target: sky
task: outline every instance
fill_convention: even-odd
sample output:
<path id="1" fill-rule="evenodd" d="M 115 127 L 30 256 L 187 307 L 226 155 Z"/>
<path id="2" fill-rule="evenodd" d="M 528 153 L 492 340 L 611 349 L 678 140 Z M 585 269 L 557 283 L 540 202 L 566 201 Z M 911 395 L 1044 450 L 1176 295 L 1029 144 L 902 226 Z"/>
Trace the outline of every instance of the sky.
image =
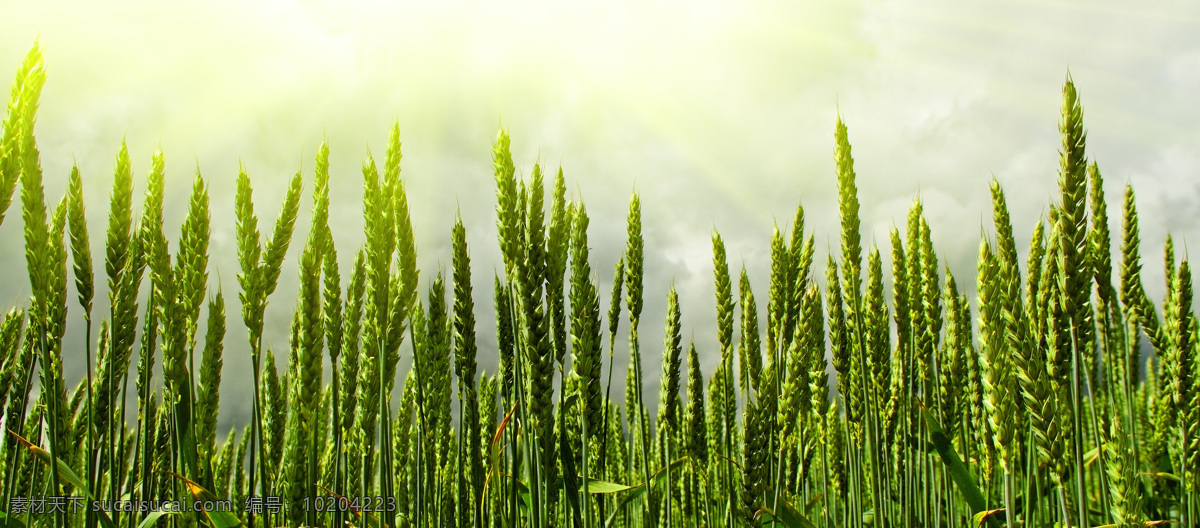
<path id="1" fill-rule="evenodd" d="M 1200 231 L 1200 5 L 1189 1 L 1005 1 L 679 2 L 651 1 L 561 2 L 409 1 L 3 2 L 0 11 L 0 94 L 35 40 L 43 47 L 48 75 L 36 128 L 49 200 L 61 197 L 73 162 L 82 170 L 94 254 L 101 255 L 115 156 L 123 140 L 129 145 L 139 196 L 156 147 L 166 156 L 166 229 L 174 244 L 197 169 L 209 184 L 212 207 L 210 291 L 223 288 L 229 315 L 219 429 L 246 423 L 249 413 L 249 355 L 237 297 L 233 199 L 239 163 L 251 174 L 260 224 L 273 222 L 290 176 L 301 170 L 307 189 L 294 240 L 307 234 L 314 153 L 324 137 L 331 147 L 331 222 L 343 270 L 362 242 L 362 162 L 371 154 L 381 163 L 390 126 L 398 122 L 403 148 L 402 172 L 412 210 L 423 288 L 439 269 L 449 271 L 451 225 L 458 210 L 468 231 L 483 369 L 496 368 L 491 275 L 502 268 L 496 238 L 491 146 L 501 126 L 510 133 L 518 174 L 527 175 L 534 163 L 564 171 L 570 195 L 588 204 L 593 265 L 604 305 L 625 240 L 625 215 L 633 191 L 641 195 L 646 249 L 646 307 L 641 324 L 647 395 L 656 395 L 667 288 L 679 289 L 686 340 L 694 338 L 707 376 L 717 362 L 711 235 L 718 230 L 726 241 L 734 274 L 745 265 L 760 303 L 765 303 L 772 229 L 787 230 L 798 205 L 803 205 L 820 262 L 839 246 L 833 135 L 839 114 L 848 126 L 857 174 L 865 246 L 877 242 L 890 269 L 888 234 L 920 196 L 943 264 L 972 292 L 980 233 L 991 234 L 988 183 L 994 176 L 1006 190 L 1020 246 L 1056 196 L 1062 87 L 1069 71 L 1083 102 L 1088 151 L 1104 174 L 1113 230 L 1120 229 L 1120 197 L 1127 182 L 1137 190 L 1147 290 L 1162 295 L 1162 243 L 1170 231 L 1181 254 Z M 29 303 L 20 216 L 11 209 L 0 227 L 0 260 L 6 263 L 0 301 L 21 307 Z M 289 317 L 296 304 L 296 241 L 268 309 L 266 343 L 285 358 Z M 71 303 L 64 366 L 69 381 L 83 376 L 83 325 L 78 306 Z M 614 394 L 623 394 L 624 344 L 618 348 Z M 99 291 L 97 313 L 108 311 Z"/>

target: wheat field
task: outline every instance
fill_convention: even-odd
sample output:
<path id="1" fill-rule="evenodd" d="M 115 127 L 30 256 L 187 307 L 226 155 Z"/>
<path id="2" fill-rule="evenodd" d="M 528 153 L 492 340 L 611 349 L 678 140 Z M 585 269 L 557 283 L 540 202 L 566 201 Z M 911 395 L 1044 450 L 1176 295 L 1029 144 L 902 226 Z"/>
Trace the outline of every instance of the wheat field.
<path id="1" fill-rule="evenodd" d="M 155 152 L 140 206 L 135 204 L 130 155 L 123 145 L 117 155 L 102 255 L 92 256 L 79 169 L 71 172 L 65 197 L 47 201 L 34 126 L 46 70 L 36 45 L 16 73 L 0 140 L 0 223 L 18 189 L 31 297 L 0 319 L 0 403 L 6 432 L 0 442 L 0 527 L 290 526 L 484 527 L 737 526 L 835 527 L 1200 526 L 1200 326 L 1194 313 L 1191 270 L 1166 239 L 1166 296 L 1156 303 L 1145 292 L 1134 189 L 1121 196 L 1119 240 L 1113 240 L 1101 171 L 1086 149 L 1082 104 L 1070 76 L 1063 85 L 1057 194 L 1031 234 L 1013 232 L 1003 188 L 991 181 L 993 219 L 980 238 L 974 299 L 968 298 L 935 249 L 919 198 L 884 247 L 863 247 L 854 163 L 846 124 L 839 118 L 834 135 L 841 246 L 820 266 L 801 205 L 790 223 L 771 235 L 769 289 L 760 305 L 743 268 L 735 286 L 723 238 L 713 230 L 712 253 L 718 368 L 703 372 L 695 343 L 685 345 L 677 291 L 647 291 L 641 202 L 636 192 L 629 201 L 626 248 L 616 264 L 610 296 L 602 293 L 588 245 L 589 213 L 581 199 L 568 200 L 563 170 L 517 174 L 504 129 L 493 142 L 497 242 L 504 260 L 489 292 L 473 292 L 471 250 L 462 220 L 448 230 L 453 250 L 448 273 L 420 273 L 396 125 L 379 167 L 369 155 L 362 166 L 364 234 L 361 248 L 334 239 L 329 223 L 329 149 L 321 144 L 311 174 L 296 172 L 274 222 L 256 216 L 251 176 L 239 172 L 235 203 L 210 203 L 207 184 L 197 172 L 175 248 L 163 221 L 165 158 Z M 231 209 L 237 220 L 237 300 L 209 283 L 210 217 Z M 282 273 L 298 273 L 299 291 L 282 370 L 264 336 L 265 311 Z M 216 421 L 224 382 L 253 386 L 252 419 L 218 439 Z M 475 296 L 494 298 L 498 370 L 479 371 Z M 226 331 L 247 338 L 253 367 L 250 380 L 221 379 Z M 667 295 L 664 344 L 639 341 L 644 297 Z M 618 341 L 628 341 L 625 395 L 611 393 Z M 69 387 L 62 358 L 86 358 L 86 378 Z M 647 369 L 662 369 L 658 400 L 640 390 Z M 68 316 L 85 322 L 85 342 L 64 342 Z M 312 215 L 307 231 L 295 223 L 310 198 Z M 107 295 L 109 313 L 93 312 L 95 295 Z M 352 269 L 339 269 L 338 251 L 354 255 Z M 1018 238 L 1029 237 L 1027 261 L 1019 260 Z"/>

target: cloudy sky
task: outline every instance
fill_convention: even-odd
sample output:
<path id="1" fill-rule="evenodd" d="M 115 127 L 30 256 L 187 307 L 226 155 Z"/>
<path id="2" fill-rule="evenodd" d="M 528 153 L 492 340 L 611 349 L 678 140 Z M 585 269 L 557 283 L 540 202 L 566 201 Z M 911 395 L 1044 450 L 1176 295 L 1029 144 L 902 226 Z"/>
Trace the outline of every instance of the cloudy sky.
<path id="1" fill-rule="evenodd" d="M 526 174 L 535 162 L 564 169 L 571 194 L 587 201 L 594 263 L 604 293 L 624 243 L 624 216 L 631 192 L 641 193 L 648 263 L 642 349 L 653 359 L 660 348 L 666 292 L 672 281 L 680 289 L 686 335 L 693 335 L 709 373 L 716 359 L 710 236 L 716 228 L 727 240 L 732 267 L 746 266 L 760 300 L 765 299 L 772 226 L 784 228 L 802 202 L 821 258 L 838 243 L 832 134 L 839 111 L 848 125 L 859 181 L 865 243 L 878 240 L 887 256 L 887 234 L 918 194 L 924 200 L 936 247 L 961 284 L 973 284 L 978 237 L 989 207 L 988 180 L 995 176 L 1006 189 L 1020 241 L 1045 212 L 1055 190 L 1061 89 L 1069 69 L 1082 97 L 1090 156 L 1098 161 L 1113 205 L 1127 181 L 1137 188 L 1149 291 L 1161 293 L 1161 246 L 1168 230 L 1185 246 L 1200 235 L 1200 9 L 1191 1 L 1085 1 L 607 2 L 219 1 L 206 2 L 0 2 L 0 79 L 9 80 L 35 39 L 44 47 L 48 76 L 37 127 L 49 197 L 61 197 L 72 162 L 82 168 L 96 253 L 101 249 L 114 157 L 123 138 L 129 145 L 141 194 L 152 151 L 160 144 L 167 158 L 167 228 L 174 235 L 183 216 L 190 179 L 199 167 L 212 193 L 211 286 L 222 285 L 230 308 L 221 428 L 247 419 L 248 356 L 236 298 L 233 190 L 239 161 L 252 176 L 261 222 L 273 222 L 288 177 L 302 169 L 310 189 L 313 155 L 324 135 L 331 145 L 333 228 L 344 267 L 362 241 L 361 164 L 368 154 L 383 155 L 389 125 L 399 122 L 423 282 L 449 261 L 449 234 L 456 208 L 461 209 L 472 249 L 483 367 L 495 366 L 490 282 L 498 264 L 490 145 L 501 125 L 511 132 L 517 169 Z M 20 217 L 11 211 L 0 231 L 0 257 L 7 266 L 0 299 L 13 306 L 27 303 Z M 285 351 L 287 324 L 296 297 L 295 244 L 268 313 L 268 343 Z M 82 322 L 73 304 L 65 363 L 69 380 L 83 375 Z M 657 387 L 657 360 L 652 360 L 645 390 Z M 297 222 L 297 240 L 307 232 L 307 213 Z"/>

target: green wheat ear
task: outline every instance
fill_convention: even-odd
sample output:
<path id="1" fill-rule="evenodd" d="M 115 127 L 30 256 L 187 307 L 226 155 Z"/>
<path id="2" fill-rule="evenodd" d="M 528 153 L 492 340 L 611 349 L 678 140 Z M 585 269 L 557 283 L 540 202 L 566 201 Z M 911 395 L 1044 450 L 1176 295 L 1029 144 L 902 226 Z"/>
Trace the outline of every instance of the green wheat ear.
<path id="1" fill-rule="evenodd" d="M 267 467 L 274 468 L 279 467 L 282 456 L 285 429 L 286 403 L 284 385 L 287 380 L 281 380 L 277 368 L 274 354 L 271 348 L 266 348 L 263 364 L 263 400 L 262 408 L 273 410 L 263 414 L 263 443 L 266 459 L 261 463 Z"/>
<path id="2" fill-rule="evenodd" d="M 439 460 L 445 460 L 448 454 L 450 445 L 449 433 L 450 429 L 451 387 L 451 347 L 450 336 L 451 322 L 445 301 L 446 289 L 440 269 L 429 287 L 425 336 L 429 342 L 423 347 L 426 356 L 421 373 L 424 378 L 426 402 L 432 413 L 432 428 Z"/>
<path id="3" fill-rule="evenodd" d="M 1111 235 L 1108 224 L 1108 213 L 1104 190 L 1103 178 L 1096 162 L 1094 162 L 1088 165 L 1089 201 L 1091 216 L 1091 228 L 1088 235 L 1089 256 L 1094 272 L 1094 277 L 1102 305 L 1103 311 L 1113 300 L 1111 249 Z"/>
<path id="4" fill-rule="evenodd" d="M 704 379 L 694 341 L 689 346 L 687 358 L 688 364 L 687 394 L 688 400 L 684 413 L 684 428 L 686 453 L 691 459 L 693 464 L 699 464 L 708 459 L 708 450 L 707 429 L 704 422 L 705 412 Z"/>
<path id="5" fill-rule="evenodd" d="M 201 361 L 199 383 L 197 390 L 196 411 L 197 443 L 201 453 L 211 456 L 215 447 L 215 438 L 220 396 L 219 392 L 223 362 L 223 342 L 226 330 L 225 324 L 226 320 L 224 297 L 219 288 L 216 296 L 209 299 L 207 327 Z"/>
<path id="6" fill-rule="evenodd" d="M 741 271 L 739 286 L 740 310 L 740 324 L 741 332 L 738 351 L 739 355 L 741 388 L 745 394 L 757 394 L 760 386 L 760 380 L 763 370 L 761 344 L 759 333 L 759 319 L 757 313 L 757 306 L 745 266 Z"/>
<path id="7" fill-rule="evenodd" d="M 391 181 L 394 189 L 392 198 L 394 206 L 397 259 L 397 266 L 402 286 L 396 301 L 402 315 L 406 315 L 416 301 L 418 290 L 419 270 L 417 266 L 417 252 L 405 186 L 403 180 L 399 178 L 401 153 L 401 146 L 398 123 L 395 123 L 390 133 L 385 172 L 385 181 Z M 403 328 L 402 324 L 393 321 L 393 325 L 399 328 Z"/>
<path id="8" fill-rule="evenodd" d="M 11 204 L 13 195 L 22 170 L 22 145 L 26 118 L 35 115 L 45 77 L 43 58 L 40 46 L 36 41 L 18 71 L 12 85 L 7 111 L 3 124 L 3 134 L 0 138 L 0 224 L 3 223 L 4 216 Z M 32 121 L 28 121 L 29 133 L 32 134 Z"/>
<path id="9" fill-rule="evenodd" d="M 844 401 L 849 398 L 853 385 L 851 380 L 852 374 L 850 367 L 850 345 L 844 309 L 842 291 L 836 262 L 831 254 L 827 260 L 826 275 L 826 301 L 828 314 L 829 332 L 829 339 L 832 363 L 837 375 L 837 388 Z M 847 408 L 847 417 L 853 416 L 852 410 Z"/>
<path id="10" fill-rule="evenodd" d="M 346 298 L 343 312 L 344 328 L 342 340 L 345 356 L 342 368 L 341 381 L 343 410 L 352 411 L 354 406 L 353 397 L 357 380 L 356 373 L 359 350 L 361 346 L 360 340 L 363 310 L 363 302 L 366 285 L 366 253 L 360 249 L 355 255 L 350 277 L 346 290 Z M 343 413 L 343 419 L 351 420 L 353 413 Z M 349 428 L 349 420 L 343 426 Z"/>
<path id="11" fill-rule="evenodd" d="M 890 355 L 891 348 L 889 326 L 889 313 L 884 296 L 883 271 L 882 259 L 879 249 L 873 245 L 868 256 L 868 270 L 867 289 L 864 301 L 864 331 L 866 335 L 865 347 L 868 354 L 869 372 L 874 392 L 881 407 L 884 396 L 890 389 L 892 377 Z"/>
<path id="12" fill-rule="evenodd" d="M 454 367 L 458 379 L 462 433 L 459 442 L 463 447 L 465 459 L 460 463 L 467 477 L 461 497 L 466 500 L 468 490 L 470 499 L 462 502 L 462 514 L 467 515 L 467 504 L 475 503 L 472 519 L 482 519 L 481 495 L 483 490 L 484 466 L 481 449 L 480 414 L 479 393 L 476 385 L 477 373 L 477 346 L 470 256 L 467 244 L 466 231 L 458 214 L 452 231 L 453 307 L 453 319 Z"/>
<path id="13" fill-rule="evenodd" d="M 506 402 L 510 404 L 515 401 L 515 388 L 514 366 L 516 351 L 515 335 L 511 315 L 514 309 L 512 305 L 511 290 L 508 284 L 501 281 L 499 275 L 494 275 L 493 293 L 494 297 L 493 303 L 495 307 L 497 332 L 497 344 L 499 359 L 499 370 L 497 374 L 500 384 L 500 391 Z"/>
<path id="14" fill-rule="evenodd" d="M 571 271 L 571 285 L 570 289 L 572 361 L 573 369 L 581 383 L 582 417 L 586 422 L 589 439 L 598 438 L 602 431 L 602 408 L 604 396 L 601 391 L 601 355 L 602 343 L 599 298 L 592 276 L 592 270 L 589 260 L 588 235 L 589 219 L 586 207 L 581 201 L 575 211 L 570 239 Z"/>
<path id="15" fill-rule="evenodd" d="M 90 320 L 94 290 L 94 275 L 89 236 L 87 226 L 81 178 L 76 164 L 72 169 L 68 185 L 68 221 L 76 287 L 79 303 Z"/>
<path id="16" fill-rule="evenodd" d="M 786 245 L 778 226 L 774 226 L 771 241 L 771 267 L 767 301 L 766 356 L 773 365 L 786 350 L 791 337 L 785 332 L 791 324 L 792 287 L 794 282 L 791 276 L 795 268 L 791 261 L 792 253 Z"/>
<path id="17" fill-rule="evenodd" d="M 846 126 L 839 115 L 835 133 L 835 158 L 838 188 L 839 214 L 841 221 L 841 245 L 843 264 L 843 279 L 849 281 L 842 287 L 848 300 L 854 301 L 858 299 L 861 277 L 861 237 L 860 233 L 859 204 L 853 160 Z M 858 309 L 852 301 L 850 308 L 856 312 Z"/>
<path id="18" fill-rule="evenodd" d="M 514 277 L 519 265 L 521 251 L 520 244 L 520 221 L 521 213 L 518 203 L 517 183 L 515 176 L 515 169 L 510 151 L 510 139 L 506 131 L 502 129 L 493 145 L 493 158 L 497 203 L 496 208 L 499 239 L 505 266 L 505 276 Z"/>
<path id="19" fill-rule="evenodd" d="M 1108 429 L 1103 431 L 1103 446 L 1105 466 L 1109 482 L 1110 499 L 1109 513 L 1116 526 L 1122 528 L 1143 527 L 1143 500 L 1141 480 L 1138 471 L 1138 463 L 1132 442 L 1123 424 L 1124 418 L 1119 416 L 1113 418 Z"/>
<path id="20" fill-rule="evenodd" d="M 574 205 L 566 201 L 563 171 L 560 166 L 554 178 L 551 200 L 551 212 L 546 235 L 546 301 L 548 308 L 555 361 L 562 366 L 567 348 L 566 316 L 564 300 L 565 273 L 568 261 L 568 255 L 574 210 Z"/>
<path id="21" fill-rule="evenodd" d="M 332 242 L 327 237 L 329 208 L 328 187 L 327 148 L 319 148 L 318 153 L 313 199 L 313 211 L 309 233 L 299 263 L 299 304 L 296 314 L 299 330 L 289 356 L 289 372 L 293 379 L 287 395 L 290 409 L 318 409 L 321 404 L 322 351 L 325 332 L 324 324 L 321 273 L 324 264 L 326 247 Z M 288 415 L 280 492 L 291 503 L 298 503 L 310 494 L 306 482 L 316 479 L 316 445 L 319 428 L 317 417 L 322 415 L 312 412 L 296 412 Z M 288 517 L 293 522 L 301 522 L 305 515 L 295 508 Z"/>
<path id="22" fill-rule="evenodd" d="M 1088 250 L 1087 240 L 1088 230 L 1087 205 L 1087 171 L 1085 155 L 1086 137 L 1082 122 L 1083 112 L 1073 81 L 1068 74 L 1063 90 L 1062 116 L 1059 126 L 1061 141 L 1059 178 L 1061 216 L 1060 228 L 1062 260 L 1064 307 L 1077 335 L 1077 340 L 1082 343 L 1090 342 L 1091 315 L 1089 283 L 1094 275 L 1087 260 Z"/>
<path id="23" fill-rule="evenodd" d="M 15 378 L 21 368 L 20 361 L 21 346 L 23 334 L 22 330 L 25 322 L 25 312 L 15 307 L 6 312 L 0 324 L 0 383 L 0 409 L 7 402 L 10 391 L 14 392 Z"/>
<path id="24" fill-rule="evenodd" d="M 663 370 L 660 380 L 659 422 L 661 427 L 676 428 L 676 421 L 679 414 L 679 387 L 682 356 L 681 337 L 681 320 L 678 295 L 673 284 L 668 293 L 666 327 L 664 332 L 665 340 L 662 364 Z"/>
<path id="25" fill-rule="evenodd" d="M 988 421 L 994 444 L 998 449 L 999 461 L 1003 470 L 1007 473 L 1013 472 L 1013 451 L 1010 446 L 1014 436 L 1017 417 L 1015 394 L 1012 390 L 1012 383 L 1010 361 L 1005 351 L 1004 323 L 1002 317 L 1003 290 L 1004 285 L 999 274 L 1001 266 L 987 241 L 984 237 L 980 244 L 978 281 L 980 322 L 980 337 L 984 369 L 985 406 L 988 412 Z"/>

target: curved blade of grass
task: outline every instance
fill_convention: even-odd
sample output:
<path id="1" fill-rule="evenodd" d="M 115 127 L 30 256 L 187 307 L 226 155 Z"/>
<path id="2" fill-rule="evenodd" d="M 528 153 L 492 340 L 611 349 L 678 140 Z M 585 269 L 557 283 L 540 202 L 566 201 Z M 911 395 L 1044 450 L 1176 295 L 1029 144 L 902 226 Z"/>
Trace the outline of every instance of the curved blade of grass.
<path id="1" fill-rule="evenodd" d="M 948 469 L 952 478 L 966 502 L 974 513 L 984 512 L 988 510 L 984 496 L 976 485 L 976 479 L 965 465 L 953 447 L 950 438 L 946 436 L 942 427 L 923 404 L 918 400 L 923 418 L 929 428 L 931 440 L 933 446 Z M 990 526 L 1000 526 L 993 517 L 986 519 Z"/>
<path id="2" fill-rule="evenodd" d="M 11 516 L 5 512 L 0 511 L 0 528 L 25 528 L 25 525 L 17 517 Z"/>
<path id="3" fill-rule="evenodd" d="M 376 528 L 385 528 L 388 526 L 381 522 L 379 518 L 369 513 L 365 516 L 366 526 Z M 345 497 L 319 484 L 315 484 L 316 487 L 321 489 L 330 495 L 340 500 L 346 500 Z M 350 511 L 360 518 L 364 518 L 363 512 L 358 508 L 350 506 L 349 511 Z M 346 526 L 350 526 L 349 521 Z"/>
<path id="4" fill-rule="evenodd" d="M 521 498 L 522 504 L 524 504 L 528 511 L 532 511 L 533 509 L 531 494 L 530 488 L 527 483 L 517 478 L 513 478 L 510 474 L 504 474 L 504 476 L 510 478 L 516 487 L 518 496 Z"/>
<path id="5" fill-rule="evenodd" d="M 803 528 L 813 528 L 817 525 L 796 510 L 786 501 L 780 500 L 781 509 L 777 512 L 780 519 L 790 528 L 800 527 Z"/>
<path id="6" fill-rule="evenodd" d="M 977 527 L 982 526 L 985 521 L 994 518 L 998 518 L 1000 514 L 1006 514 L 1005 509 L 1000 509 L 988 510 L 975 513 L 972 518 L 972 524 Z"/>
<path id="7" fill-rule="evenodd" d="M 616 517 L 623 509 L 625 505 L 645 494 L 647 490 L 647 486 L 643 483 L 620 491 L 631 491 L 615 504 L 612 513 L 605 522 L 605 527 L 611 527 L 615 521 Z M 652 486 L 664 479 L 668 468 L 674 468 L 686 461 L 688 457 L 682 457 L 672 462 L 666 467 L 662 468 L 651 476 L 649 483 Z M 589 483 L 589 493 L 595 493 L 591 491 L 591 483 Z"/>
<path id="8" fill-rule="evenodd" d="M 1147 521 L 1142 524 L 1143 528 L 1148 528 L 1160 526 L 1164 526 L 1177 523 L 1177 521 L 1165 520 L 1157 520 L 1153 521 Z M 1122 525 L 1116 524 L 1104 524 L 1106 525 L 1094 526 L 1091 528 L 1118 528 Z"/>
<path id="9" fill-rule="evenodd" d="M 231 528 L 243 526 L 243 523 L 231 512 L 202 510 L 206 517 L 215 528 Z M 173 472 L 168 471 L 164 473 L 177 479 L 185 483 L 193 497 L 197 501 L 218 501 L 217 497 L 199 484 L 183 476 Z"/>
<path id="10" fill-rule="evenodd" d="M 755 517 L 761 525 L 765 525 L 769 523 L 774 524 L 781 524 L 787 528 L 816 528 L 815 524 L 788 505 L 780 501 L 781 508 L 777 516 L 765 508 L 759 510 L 755 513 Z"/>
<path id="11" fill-rule="evenodd" d="M 635 489 L 641 487 L 641 485 L 628 485 L 612 482 L 596 479 L 589 479 L 586 489 L 587 493 L 596 494 L 609 494 L 618 493 Z"/>
<path id="12" fill-rule="evenodd" d="M 56 460 L 60 478 L 64 481 L 74 486 L 88 497 L 93 498 L 85 482 L 62 460 Z M 42 448 L 33 444 L 12 430 L 9 430 L 10 435 L 19 442 L 25 446 L 27 450 L 48 465 L 51 463 L 51 457 L 49 452 Z"/>
<path id="13" fill-rule="evenodd" d="M 592 494 L 611 494 L 642 489 L 644 491 L 644 483 L 633 485 L 628 485 L 595 479 L 589 479 L 586 491 Z M 652 485 L 660 476 L 664 475 L 667 468 L 664 467 L 657 472 L 652 476 Z M 671 469 L 687 461 L 687 457 L 681 457 L 670 464 Z"/>
<path id="14" fill-rule="evenodd" d="M 755 512 L 754 516 L 761 524 L 772 523 L 776 523 L 781 524 L 788 528 L 816 528 L 816 524 L 799 512 L 788 502 L 782 498 L 778 498 L 778 511 L 774 512 L 764 507 Z M 774 493 L 773 487 L 768 485 L 765 490 L 769 495 Z M 864 512 L 864 517 L 869 513 Z M 870 524 L 865 521 L 864 524 Z"/>
<path id="15" fill-rule="evenodd" d="M 492 475 L 499 473 L 497 452 L 496 448 L 501 439 L 517 408 L 515 403 L 510 410 L 505 416 L 497 428 L 489 447 L 490 459 L 489 470 L 484 480 L 482 496 L 486 496 L 487 491 Z"/>
<path id="16" fill-rule="evenodd" d="M 155 525 L 157 521 L 161 518 L 174 513 L 179 513 L 175 511 L 153 511 L 143 519 L 141 523 L 139 523 L 137 528 L 149 528 Z"/>
<path id="17" fill-rule="evenodd" d="M 67 463 L 60 459 L 56 459 L 59 477 L 72 485 L 81 493 L 90 499 L 95 499 L 83 479 L 74 472 Z M 10 435 L 19 442 L 31 453 L 46 464 L 50 465 L 52 459 L 50 453 L 38 446 L 33 444 L 13 431 L 9 430 Z M 107 528 L 117 528 L 106 512 L 101 511 L 99 517 L 100 522 Z M 16 519 L 10 519 L 10 523 Z"/>

